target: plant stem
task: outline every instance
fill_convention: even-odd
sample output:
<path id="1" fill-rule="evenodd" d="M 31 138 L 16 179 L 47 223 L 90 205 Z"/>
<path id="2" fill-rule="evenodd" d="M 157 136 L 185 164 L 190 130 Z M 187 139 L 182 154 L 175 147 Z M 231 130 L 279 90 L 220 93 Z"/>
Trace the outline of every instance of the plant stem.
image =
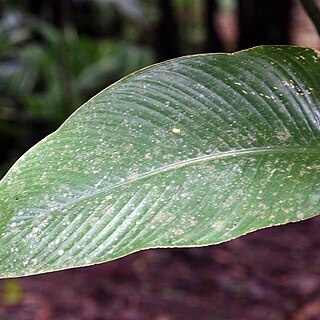
<path id="1" fill-rule="evenodd" d="M 320 35 L 320 9 L 316 3 L 315 0 L 300 0 L 300 1 L 306 12 L 309 17 L 313 23 L 319 35 Z"/>

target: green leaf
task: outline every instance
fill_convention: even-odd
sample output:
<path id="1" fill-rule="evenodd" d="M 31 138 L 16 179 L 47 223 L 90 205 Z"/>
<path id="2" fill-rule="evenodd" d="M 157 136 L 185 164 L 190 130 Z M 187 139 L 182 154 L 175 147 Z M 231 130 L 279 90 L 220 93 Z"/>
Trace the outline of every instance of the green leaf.
<path id="1" fill-rule="evenodd" d="M 259 47 L 233 54 L 209 54 L 184 57 L 149 67 L 130 75 L 100 93 L 79 109 L 54 133 L 43 140 L 21 157 L 0 183 L 1 214 L 0 235 L 0 273 L 2 277 L 27 275 L 108 261 L 145 248 L 200 246 L 219 243 L 261 228 L 305 219 L 319 214 L 320 194 L 320 61 L 318 53 L 310 49 L 291 47 Z"/>

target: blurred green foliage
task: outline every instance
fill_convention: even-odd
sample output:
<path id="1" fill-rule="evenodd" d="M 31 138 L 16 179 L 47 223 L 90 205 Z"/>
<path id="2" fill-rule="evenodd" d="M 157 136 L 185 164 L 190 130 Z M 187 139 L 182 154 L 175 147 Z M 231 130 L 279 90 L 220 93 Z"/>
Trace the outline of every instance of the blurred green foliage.
<path id="1" fill-rule="evenodd" d="M 97 14 L 96 18 L 78 14 L 72 24 L 67 24 L 61 28 L 38 16 L 30 14 L 23 5 L 5 7 L 0 21 L 0 147 L 2 151 L 1 156 L 0 175 L 3 175 L 16 158 L 41 138 L 56 129 L 67 116 L 88 99 L 102 89 L 131 72 L 154 62 L 155 58 L 153 48 L 149 45 L 138 42 L 140 20 L 143 14 L 140 5 L 134 1 L 104 1 L 100 0 L 93 3 L 91 14 Z M 121 35 L 107 33 L 120 18 L 123 29 Z M 87 23 L 92 20 L 98 31 L 90 35 L 92 26 Z"/>

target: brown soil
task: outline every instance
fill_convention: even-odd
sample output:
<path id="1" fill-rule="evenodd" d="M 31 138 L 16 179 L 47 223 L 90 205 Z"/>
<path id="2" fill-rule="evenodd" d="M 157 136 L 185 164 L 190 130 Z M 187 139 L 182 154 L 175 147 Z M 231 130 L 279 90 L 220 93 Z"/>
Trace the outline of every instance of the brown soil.
<path id="1" fill-rule="evenodd" d="M 320 217 L 303 222 L 259 231 L 224 244 L 205 248 L 187 249 L 150 250 L 134 254 L 110 263 L 89 267 L 17 279 L 22 288 L 22 298 L 14 304 L 4 303 L 0 304 L 0 320 L 134 320 L 139 319 L 172 320 L 206 319 L 219 320 L 280 320 L 284 319 L 299 320 L 320 320 Z"/>

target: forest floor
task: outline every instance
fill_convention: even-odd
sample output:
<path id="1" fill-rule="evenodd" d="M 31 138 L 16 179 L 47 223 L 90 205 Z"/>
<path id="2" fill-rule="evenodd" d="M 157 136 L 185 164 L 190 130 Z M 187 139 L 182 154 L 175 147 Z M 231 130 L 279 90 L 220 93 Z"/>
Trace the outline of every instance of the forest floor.
<path id="1" fill-rule="evenodd" d="M 143 251 L 112 262 L 94 266 L 17 279 L 23 293 L 16 303 L 0 303 L 0 320 L 136 320 L 140 319 L 167 320 L 235 320 L 320 320 L 320 217 L 303 222 L 262 230 L 223 244 L 203 248 L 187 249 L 160 249 Z"/>

